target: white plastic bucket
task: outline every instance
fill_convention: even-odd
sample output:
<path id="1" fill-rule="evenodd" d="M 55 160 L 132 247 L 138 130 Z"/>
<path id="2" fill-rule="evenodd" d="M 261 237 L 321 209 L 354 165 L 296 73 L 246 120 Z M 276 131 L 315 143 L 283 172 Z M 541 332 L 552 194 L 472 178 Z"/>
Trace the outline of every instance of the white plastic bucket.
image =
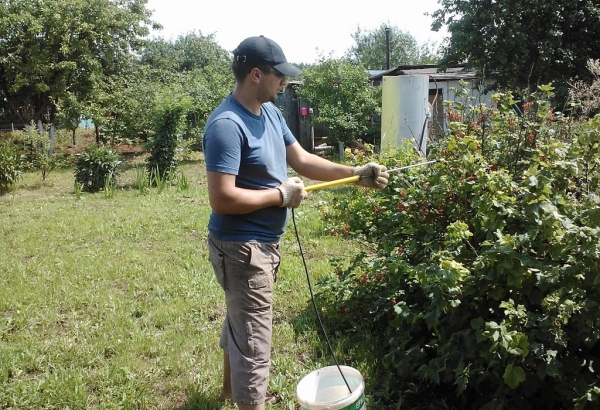
<path id="1" fill-rule="evenodd" d="M 314 371 L 305 376 L 300 382 L 297 387 L 297 397 L 302 410 L 366 410 L 366 406 L 364 392 L 364 379 L 358 370 L 347 366 L 339 366 L 352 392 L 350 392 L 337 366 L 329 366 Z"/>

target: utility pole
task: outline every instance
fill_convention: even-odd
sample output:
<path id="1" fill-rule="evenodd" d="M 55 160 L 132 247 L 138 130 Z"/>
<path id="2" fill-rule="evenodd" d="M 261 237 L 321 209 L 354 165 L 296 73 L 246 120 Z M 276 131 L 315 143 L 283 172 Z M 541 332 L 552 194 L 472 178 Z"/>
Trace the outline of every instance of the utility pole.
<path id="1" fill-rule="evenodd" d="M 389 70 L 390 68 L 390 28 L 388 27 L 385 28 L 386 38 L 386 69 Z"/>

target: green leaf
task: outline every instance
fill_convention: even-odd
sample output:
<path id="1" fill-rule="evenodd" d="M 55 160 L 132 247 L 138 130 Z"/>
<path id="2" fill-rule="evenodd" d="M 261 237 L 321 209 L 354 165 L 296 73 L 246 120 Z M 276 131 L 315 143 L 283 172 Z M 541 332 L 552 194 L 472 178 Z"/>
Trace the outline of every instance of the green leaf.
<path id="1" fill-rule="evenodd" d="M 518 388 L 518 385 L 526 379 L 525 373 L 522 367 L 518 366 L 514 366 L 511 362 L 506 368 L 504 374 L 504 380 L 507 385 L 512 389 Z"/>

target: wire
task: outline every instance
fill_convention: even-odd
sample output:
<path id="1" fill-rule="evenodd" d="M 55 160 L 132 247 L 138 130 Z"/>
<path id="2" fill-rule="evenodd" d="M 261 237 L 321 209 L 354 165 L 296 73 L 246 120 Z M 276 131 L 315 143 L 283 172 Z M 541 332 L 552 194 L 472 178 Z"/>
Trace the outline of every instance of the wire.
<path id="1" fill-rule="evenodd" d="M 329 350 L 338 369 L 351 395 L 352 391 L 339 365 L 331 344 L 318 311 L 318 310 L 314 296 L 311 283 L 307 266 L 298 231 L 295 218 L 294 208 L 292 208 L 292 216 L 293 224 L 301 258 L 305 269 L 306 276 L 311 298 L 315 313 L 322 331 L 327 343 Z"/>

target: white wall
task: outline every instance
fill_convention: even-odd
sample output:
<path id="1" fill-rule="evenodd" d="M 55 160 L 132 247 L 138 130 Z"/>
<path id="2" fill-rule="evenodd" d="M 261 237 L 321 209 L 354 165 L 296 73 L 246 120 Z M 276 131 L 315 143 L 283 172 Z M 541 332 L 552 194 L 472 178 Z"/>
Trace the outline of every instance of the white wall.
<path id="1" fill-rule="evenodd" d="M 472 81 L 467 81 L 467 85 L 466 88 L 469 89 L 469 96 L 475 98 L 471 100 L 469 105 L 475 106 L 483 103 L 490 107 L 492 103 L 491 98 L 492 92 L 484 93 L 483 86 L 478 86 Z M 461 87 L 458 80 L 449 80 L 438 83 L 438 88 L 444 88 L 443 99 L 446 100 L 455 101 L 456 96 L 454 92 L 449 89 L 453 88 L 460 89 Z M 434 82 L 430 83 L 430 89 L 435 89 L 435 84 Z"/>

